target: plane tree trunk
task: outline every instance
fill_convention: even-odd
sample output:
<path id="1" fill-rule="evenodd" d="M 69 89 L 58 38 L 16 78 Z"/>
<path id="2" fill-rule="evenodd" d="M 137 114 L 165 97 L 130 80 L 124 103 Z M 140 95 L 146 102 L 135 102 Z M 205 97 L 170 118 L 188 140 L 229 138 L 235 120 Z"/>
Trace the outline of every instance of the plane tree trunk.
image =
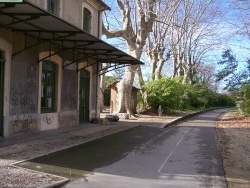
<path id="1" fill-rule="evenodd" d="M 155 0 L 139 0 L 135 1 L 127 0 L 116 0 L 117 4 L 119 8 L 122 19 L 120 25 L 122 25 L 122 29 L 109 29 L 104 26 L 103 29 L 103 34 L 108 38 L 122 38 L 126 41 L 127 49 L 127 53 L 138 59 L 140 59 L 141 55 L 147 39 L 148 33 L 152 31 L 152 26 L 156 16 L 153 11 L 153 7 L 155 6 Z M 143 88 L 144 81 L 141 72 L 141 67 L 138 65 L 130 65 L 125 68 L 125 72 L 124 76 L 120 82 L 118 86 L 119 104 L 117 109 L 117 113 L 124 112 L 131 114 L 129 115 L 134 115 L 131 109 L 131 93 L 134 79 L 137 72 L 139 77 L 140 82 L 139 83 L 141 88 Z"/>

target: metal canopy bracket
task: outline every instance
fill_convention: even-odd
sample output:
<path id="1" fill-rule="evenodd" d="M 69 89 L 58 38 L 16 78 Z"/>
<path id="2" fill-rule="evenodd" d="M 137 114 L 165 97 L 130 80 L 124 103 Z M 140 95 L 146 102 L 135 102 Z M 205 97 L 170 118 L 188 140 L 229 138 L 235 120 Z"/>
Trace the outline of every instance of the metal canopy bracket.
<path id="1" fill-rule="evenodd" d="M 62 43 L 61 50 L 58 51 L 54 53 L 52 53 L 49 55 L 37 61 L 40 62 L 55 55 L 65 51 L 71 50 L 75 51 L 75 49 L 77 49 L 81 47 L 81 48 L 84 47 L 85 47 L 92 44 L 92 42 L 88 42 L 87 44 L 80 45 L 76 43 L 75 42 L 74 47 L 70 48 L 67 48 L 63 46 L 63 45 Z M 62 67 L 64 68 L 69 65 L 74 63 L 75 61 L 72 63 L 68 64 Z M 50 40 L 50 44 L 54 44 L 51 42 Z M 62 40 L 61 42 L 63 42 Z"/>
<path id="2" fill-rule="evenodd" d="M 102 75 L 109 72 L 120 68 L 124 68 L 130 65 L 128 64 L 121 64 L 115 63 L 114 65 L 110 64 L 111 65 L 100 70 L 93 73 L 94 74 L 96 74 L 106 69 L 108 71 L 104 71 L 104 72 L 98 75 Z M 110 69 L 111 68 L 113 69 Z"/>
<path id="3" fill-rule="evenodd" d="M 49 42 L 51 47 L 52 44 L 57 46 L 61 49 L 52 53 L 48 56 L 39 60 L 39 62 L 54 55 L 58 54 L 64 51 L 70 50 L 78 55 L 73 55 L 72 59 L 72 63 L 77 63 L 78 68 L 78 62 L 90 58 L 96 61 L 96 63 L 105 63 L 107 62 L 121 64 L 143 64 L 142 62 L 105 42 L 98 38 L 69 23 L 42 9 L 27 0 L 13 2 L 4 2 L 0 1 L 0 29 L 9 29 L 14 32 L 18 32 L 32 38 L 37 39 L 35 43 L 28 45 L 26 39 L 24 48 L 12 54 L 12 58 L 27 50 L 39 45 Z M 68 64 L 63 67 L 69 66 L 71 64 Z M 89 64 L 86 66 L 90 66 L 94 64 Z"/>
<path id="4" fill-rule="evenodd" d="M 5 28 L 7 28 L 19 23 L 26 22 L 24 21 L 29 21 L 37 19 L 41 16 L 39 15 L 35 16 L 33 15 L 31 16 L 30 17 L 30 18 L 25 19 L 21 20 L 16 18 L 13 16 L 12 21 L 12 23 L 6 25 L 2 25 L 0 28 L 0 29 Z M 16 22 L 15 20 L 16 20 L 17 20 Z"/>

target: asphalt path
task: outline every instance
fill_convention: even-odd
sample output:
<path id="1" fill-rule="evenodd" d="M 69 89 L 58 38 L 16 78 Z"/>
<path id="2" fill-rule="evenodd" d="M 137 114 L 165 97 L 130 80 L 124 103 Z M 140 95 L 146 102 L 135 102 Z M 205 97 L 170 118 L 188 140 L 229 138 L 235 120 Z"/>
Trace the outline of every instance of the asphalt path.
<path id="1" fill-rule="evenodd" d="M 133 135 L 133 139 L 141 140 L 146 134 L 148 138 L 137 144 L 131 143 L 133 149 L 128 149 L 126 145 L 130 143 L 124 142 L 124 136 L 121 141 L 116 141 L 110 149 L 120 147 L 121 151 L 124 146 L 124 154 L 118 159 L 113 155 L 107 151 L 107 155 L 111 158 L 116 158 L 113 162 L 97 166 L 93 168 L 92 172 L 81 178 L 76 179 L 63 187 L 69 188 L 73 187 L 90 188 L 148 188 L 185 187 L 227 187 L 222 164 L 222 157 L 217 146 L 216 132 L 215 127 L 215 121 L 219 114 L 226 110 L 215 110 L 198 115 L 193 117 L 184 122 L 162 129 L 144 127 L 140 127 L 144 135 L 134 131 L 126 133 Z M 101 152 L 97 150 L 96 152 Z"/>

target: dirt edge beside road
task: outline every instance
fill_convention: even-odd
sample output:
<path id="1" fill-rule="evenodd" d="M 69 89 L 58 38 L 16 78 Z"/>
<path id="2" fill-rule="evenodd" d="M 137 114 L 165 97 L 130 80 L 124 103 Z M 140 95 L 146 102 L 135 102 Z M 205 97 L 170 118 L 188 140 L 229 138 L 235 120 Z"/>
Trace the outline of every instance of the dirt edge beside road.
<path id="1" fill-rule="evenodd" d="M 240 114 L 234 111 L 230 111 L 219 116 L 216 126 L 217 130 L 219 147 L 221 151 L 223 158 L 223 164 L 228 185 L 229 188 L 249 188 L 250 186 L 250 127 L 250 118 Z"/>

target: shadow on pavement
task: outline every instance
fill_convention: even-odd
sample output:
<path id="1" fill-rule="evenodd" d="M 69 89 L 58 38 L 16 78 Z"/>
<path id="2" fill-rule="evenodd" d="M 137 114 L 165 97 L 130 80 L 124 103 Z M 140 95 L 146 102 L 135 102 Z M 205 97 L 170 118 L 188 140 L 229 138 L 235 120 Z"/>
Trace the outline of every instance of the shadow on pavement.
<path id="1" fill-rule="evenodd" d="M 163 148 L 166 144 L 166 138 L 173 139 L 176 134 L 182 134 L 183 130 L 190 129 L 188 134 L 185 138 L 183 143 L 187 149 L 187 151 L 179 151 L 184 155 L 175 157 L 175 158 L 168 161 L 169 165 L 168 171 L 162 173 L 186 175 L 206 175 L 211 176 L 215 175 L 224 176 L 224 172 L 222 168 L 215 169 L 211 168 L 209 161 L 212 161 L 216 158 L 222 159 L 221 158 L 218 148 L 214 147 L 216 140 L 211 142 L 210 133 L 214 134 L 216 128 L 210 127 L 203 127 L 201 128 L 194 125 L 192 126 L 173 126 L 166 129 L 162 129 L 142 126 L 118 133 L 93 141 L 77 146 L 61 151 L 37 158 L 18 164 L 19 166 L 62 176 L 72 179 L 78 178 L 82 178 L 93 172 L 98 172 L 108 174 L 130 177 L 145 179 L 157 179 L 159 174 L 155 173 L 158 169 L 154 169 L 156 165 L 152 162 L 151 153 L 158 153 L 155 159 L 157 160 L 157 157 L 163 157 L 162 162 L 165 158 L 166 154 Z M 186 161 L 183 158 L 190 161 L 191 168 L 176 168 L 172 165 L 178 164 L 178 166 L 185 165 Z M 134 158 L 136 155 L 139 165 L 139 170 L 129 158 Z M 196 149 L 191 149 L 189 148 L 194 141 L 198 143 Z M 128 162 L 128 166 L 120 164 L 116 164 L 124 159 Z M 198 162 L 192 159 L 192 155 L 198 158 Z M 218 166 L 222 166 L 222 161 L 219 161 Z M 200 137 L 194 138 L 197 133 Z M 189 170 L 194 167 L 197 170 Z"/>

